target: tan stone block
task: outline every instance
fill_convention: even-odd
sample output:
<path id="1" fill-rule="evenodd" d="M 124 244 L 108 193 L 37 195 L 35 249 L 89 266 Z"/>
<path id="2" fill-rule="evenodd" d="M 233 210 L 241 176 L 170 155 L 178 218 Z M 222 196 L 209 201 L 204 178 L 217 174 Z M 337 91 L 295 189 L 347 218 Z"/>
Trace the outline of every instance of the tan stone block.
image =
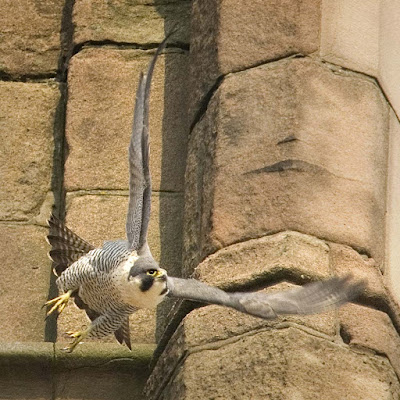
<path id="1" fill-rule="evenodd" d="M 0 196 L 0 219 L 7 220 L 29 220 L 38 215 L 51 187 L 52 170 L 54 146 L 53 137 L 56 109 L 61 96 L 56 83 L 38 83 L 0 82 L 0 129 L 2 140 L 0 155 L 0 179 L 1 183 Z"/>
<path id="2" fill-rule="evenodd" d="M 154 52 L 134 50 L 100 49 L 89 48 L 82 51 L 72 58 L 69 73 L 69 92 L 67 112 L 66 130 L 69 152 L 65 167 L 65 185 L 67 190 L 88 189 L 128 189 L 128 159 L 127 152 L 131 131 L 135 93 L 140 72 L 145 71 Z M 150 135 L 151 159 L 150 164 L 154 190 L 173 191 L 182 191 L 186 154 L 186 141 L 188 129 L 186 118 L 186 90 L 184 86 L 187 56 L 180 50 L 169 51 L 166 56 L 161 56 L 154 75 L 150 106 Z M 168 99 L 164 106 L 164 98 Z"/>
<path id="3" fill-rule="evenodd" d="M 397 50 L 398 48 L 396 41 L 400 33 L 400 27 L 396 22 L 400 17 L 398 4 L 396 0 L 385 0 L 381 5 L 379 16 L 379 74 L 378 79 L 383 91 L 388 98 L 391 105 L 398 116 L 400 112 L 400 83 L 398 71 L 400 67 L 400 55 Z"/>
<path id="4" fill-rule="evenodd" d="M 0 326 L 0 333 L 1 341 L 17 342 L 36 341 L 43 341 L 45 325 L 44 319 L 45 315 L 45 310 L 41 308 L 47 299 L 51 270 L 51 263 L 47 256 L 49 247 L 45 240 L 46 229 L 37 226 L 25 225 L 10 225 L 0 224 L 0 234 L 4 245 L 0 247 L 0 257 L 2 261 L 2 266 L 0 274 L 0 312 L 2 319 Z"/>
<path id="5" fill-rule="evenodd" d="M 128 203 L 128 193 L 107 192 L 81 193 L 67 193 L 67 215 L 66 220 L 67 226 L 83 238 L 96 246 L 102 246 L 104 241 L 126 238 L 125 228 Z M 181 255 L 182 209 L 183 196 L 178 193 L 152 193 L 152 208 L 149 228 L 148 241 L 154 257 L 164 267 L 173 270 L 176 264 L 180 265 Z"/>
<path id="6" fill-rule="evenodd" d="M 340 399 L 359 400 L 395 399 L 400 394 L 400 390 L 395 373 L 387 360 L 379 356 L 373 356 L 354 352 L 348 347 L 309 335 L 295 328 L 290 328 L 277 331 L 273 330 L 262 331 L 254 335 L 243 336 L 239 340 L 216 347 L 190 352 L 163 393 L 175 393 L 173 398 L 186 399 L 222 398 L 226 399 L 263 398 L 274 398 L 279 399 L 290 398 L 315 399 L 317 394 L 318 399 Z M 153 392 L 148 395 L 148 399 L 155 399 L 159 393 Z"/>
<path id="7" fill-rule="evenodd" d="M 120 1 L 106 2 L 99 0 L 76 0 L 74 6 L 74 14 L 73 21 L 75 26 L 74 33 L 74 43 L 81 43 L 92 41 L 108 41 L 127 43 L 153 44 L 161 42 L 167 32 L 168 34 L 174 26 L 179 27 L 171 40 L 185 43 L 189 43 L 190 1 L 151 1 L 143 0 L 131 2 Z"/>
<path id="8" fill-rule="evenodd" d="M 96 247 L 101 247 L 105 241 L 110 240 L 125 239 L 126 235 L 125 230 L 126 216 L 128 204 L 128 196 L 126 192 L 117 192 L 97 191 L 92 193 L 82 192 L 67 193 L 66 200 L 66 224 L 71 230 Z"/>
<path id="9" fill-rule="evenodd" d="M 2 56 L 0 63 L 0 70 L 14 76 L 42 74 L 55 74 L 58 66 L 58 60 L 60 56 L 60 33 L 63 9 L 65 1 L 61 0 L 52 0 L 43 2 L 34 0 L 21 0 L 17 1 L 9 0 L 2 0 L 2 11 L 0 19 L 0 35 L 2 39 L 0 42 L 0 52 Z M 4 97 L 3 93 L 0 97 Z"/>
<path id="10" fill-rule="evenodd" d="M 339 321 L 341 328 L 341 333 L 344 340 L 348 343 L 355 346 L 371 349 L 379 354 L 385 354 L 388 358 L 398 376 L 400 373 L 400 339 L 398 333 L 394 327 L 388 315 L 384 312 L 367 307 L 351 304 L 347 304 L 339 310 Z"/>
<path id="11" fill-rule="evenodd" d="M 400 156 L 400 123 L 395 113 L 391 109 L 390 116 L 389 151 L 387 186 L 387 201 L 386 224 L 386 249 L 385 274 L 389 281 L 391 289 L 400 304 L 400 268 L 398 268 L 398 256 L 400 253 Z"/>
<path id="12" fill-rule="evenodd" d="M 374 76 L 377 76 L 379 65 L 379 53 L 380 45 L 379 41 L 380 27 L 380 16 L 381 1 L 371 2 L 367 2 L 360 0 L 354 0 L 350 3 L 343 0 L 332 2 L 328 0 L 322 0 L 321 43 L 320 53 L 323 59 L 338 65 Z"/>
<path id="13" fill-rule="evenodd" d="M 400 83 L 398 71 L 400 67 L 400 57 L 397 40 L 400 34 L 400 28 L 397 22 L 400 16 L 397 0 L 374 1 L 354 0 L 350 2 L 345 0 L 332 1 L 328 0 L 322 0 L 321 39 L 320 54 L 323 59 L 338 65 L 376 77 L 385 94 L 398 115 L 400 110 Z"/>
<path id="14" fill-rule="evenodd" d="M 320 24 L 320 0 L 276 1 L 253 0 L 249 1 L 230 0 L 226 1 L 216 0 L 197 0 L 193 2 L 190 49 L 192 86 L 192 96 L 190 118 L 191 122 L 198 111 L 206 95 L 217 82 L 218 78 L 229 73 L 243 70 L 250 67 L 298 53 L 307 54 L 318 51 Z"/>
<path id="15" fill-rule="evenodd" d="M 296 281 L 306 282 L 311 278 L 327 278 L 330 273 L 329 249 L 325 242 L 316 238 L 296 232 L 282 232 L 277 234 L 232 245 L 220 250 L 206 258 L 195 270 L 195 277 L 209 284 L 225 289 L 229 289 L 259 285 L 267 285 L 280 279 L 294 276 Z"/>
<path id="16" fill-rule="evenodd" d="M 372 81 L 354 74 L 335 72 L 323 64 L 307 59 L 290 59 L 262 66 L 226 77 L 212 100 L 202 121 L 194 129 L 189 147 L 187 174 L 189 188 L 197 185 L 202 196 L 188 196 L 186 200 L 196 205 L 188 204 L 188 219 L 194 218 L 189 234 L 197 238 L 197 248 L 203 258 L 218 249 L 228 245 L 282 230 L 295 230 L 337 242 L 348 244 L 371 254 L 378 262 L 382 261 L 384 245 L 385 190 L 387 157 L 388 106 L 379 89 Z M 204 159 L 199 162 L 191 153 L 204 135 L 207 139 L 204 152 Z M 185 239 L 185 247 L 196 248 L 196 239 Z M 200 207 L 201 216 L 197 216 L 191 209 Z M 212 136 L 209 143 L 205 132 L 212 132 Z"/>

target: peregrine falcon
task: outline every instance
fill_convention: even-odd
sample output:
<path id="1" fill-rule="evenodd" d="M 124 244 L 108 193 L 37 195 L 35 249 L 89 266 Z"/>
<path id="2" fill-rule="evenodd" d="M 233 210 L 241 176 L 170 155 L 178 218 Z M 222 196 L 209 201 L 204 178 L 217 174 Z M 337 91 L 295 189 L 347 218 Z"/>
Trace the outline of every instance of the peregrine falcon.
<path id="1" fill-rule="evenodd" d="M 57 276 L 56 284 L 62 294 L 46 303 L 50 308 L 46 315 L 63 311 L 72 296 L 77 306 L 84 309 L 91 321 L 88 327 L 80 331 L 67 333 L 75 340 L 64 350 L 71 352 L 87 336 L 100 338 L 114 333 L 117 340 L 130 348 L 129 315 L 141 308 L 154 308 L 167 296 L 191 300 L 206 304 L 216 304 L 233 308 L 242 312 L 266 319 L 276 318 L 280 314 L 313 314 L 335 308 L 355 298 L 364 288 L 364 282 L 351 282 L 350 276 L 332 278 L 325 281 L 310 283 L 301 287 L 273 293 L 241 292 L 229 293 L 196 280 L 170 277 L 164 269 L 160 268 L 151 253 L 147 240 L 147 236 L 150 213 L 151 189 L 151 180 L 149 168 L 149 98 L 152 75 L 157 58 L 166 45 L 168 35 L 158 48 L 149 66 L 146 74 L 141 74 L 136 94 L 132 132 L 128 151 L 129 159 L 129 201 L 126 224 L 126 240 L 106 241 L 101 248 L 96 248 L 71 231 L 53 215 L 49 219 L 49 230 L 48 241 L 52 247 L 49 254 L 54 263 L 54 271 Z"/>

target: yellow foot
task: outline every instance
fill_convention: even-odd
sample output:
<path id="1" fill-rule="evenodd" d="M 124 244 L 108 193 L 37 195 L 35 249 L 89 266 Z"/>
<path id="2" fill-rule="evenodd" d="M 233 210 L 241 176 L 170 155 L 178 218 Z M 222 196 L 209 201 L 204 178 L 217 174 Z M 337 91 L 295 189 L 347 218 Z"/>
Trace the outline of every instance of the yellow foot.
<path id="1" fill-rule="evenodd" d="M 84 329 L 86 330 L 74 332 L 72 331 L 66 332 L 70 337 L 75 339 L 71 344 L 64 348 L 62 350 L 66 352 L 71 353 L 80 342 L 88 335 L 90 331 L 89 329 Z"/>
<path id="2" fill-rule="evenodd" d="M 68 303 L 69 299 L 70 298 L 73 291 L 69 289 L 69 291 L 60 296 L 48 301 L 43 305 L 46 306 L 52 306 L 52 308 L 47 312 L 46 317 L 46 318 L 50 315 L 56 310 L 58 310 L 58 314 L 60 314 L 64 309 Z"/>

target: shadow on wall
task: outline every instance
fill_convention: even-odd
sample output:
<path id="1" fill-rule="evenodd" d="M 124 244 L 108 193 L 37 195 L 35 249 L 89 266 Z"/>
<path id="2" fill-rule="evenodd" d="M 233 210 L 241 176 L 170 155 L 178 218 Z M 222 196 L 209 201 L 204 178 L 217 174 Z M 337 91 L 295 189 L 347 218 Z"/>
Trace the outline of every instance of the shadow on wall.
<path id="1" fill-rule="evenodd" d="M 188 64 L 189 31 L 190 24 L 189 15 L 180 15 L 181 19 L 171 18 L 162 1 L 158 1 L 158 11 L 165 20 L 164 27 L 165 35 L 175 28 L 177 32 L 171 39 L 171 46 L 167 52 L 165 60 L 164 105 L 162 128 L 161 183 L 160 181 L 161 192 L 159 194 L 160 265 L 168 271 L 169 275 L 176 276 L 182 276 L 182 253 L 184 202 L 184 181 L 189 130 L 188 111 L 188 99 L 189 95 L 188 84 L 189 69 Z M 164 330 L 167 316 L 173 302 L 168 299 L 159 306 L 157 315 L 156 341 L 158 341 Z M 184 42 L 180 42 L 183 38 Z"/>

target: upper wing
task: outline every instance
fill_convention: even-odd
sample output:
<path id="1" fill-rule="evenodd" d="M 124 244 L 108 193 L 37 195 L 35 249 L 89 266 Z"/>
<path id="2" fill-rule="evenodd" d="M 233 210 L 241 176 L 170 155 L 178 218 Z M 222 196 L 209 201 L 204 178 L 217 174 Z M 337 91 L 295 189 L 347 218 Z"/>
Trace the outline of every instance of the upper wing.
<path id="1" fill-rule="evenodd" d="M 365 286 L 364 281 L 350 282 L 351 274 L 341 278 L 336 277 L 323 281 L 310 283 L 300 287 L 273 293 L 247 292 L 239 292 L 229 293 L 196 280 L 190 279 L 184 279 L 168 277 L 168 286 L 170 290 L 170 295 L 174 297 L 187 299 L 212 304 L 217 304 L 227 306 L 248 314 L 267 319 L 271 319 L 275 318 L 280 314 L 299 314 L 304 315 L 318 313 L 330 310 L 336 308 L 358 296 Z"/>
<path id="2" fill-rule="evenodd" d="M 127 238 L 131 249 L 138 250 L 146 243 L 151 204 L 151 180 L 149 168 L 149 99 L 152 75 L 157 58 L 160 53 L 166 46 L 166 42 L 170 35 L 168 35 L 159 46 L 148 68 L 146 75 L 141 74 L 136 94 L 136 98 L 132 131 L 129 147 L 129 168 L 130 172 L 129 187 L 129 201 L 126 225 Z"/>
<path id="3" fill-rule="evenodd" d="M 49 229 L 49 233 L 47 237 L 47 241 L 52 247 L 49 253 L 50 257 L 54 263 L 54 273 L 58 276 L 74 262 L 78 260 L 79 258 L 95 248 L 95 247 L 81 238 L 65 226 L 63 222 L 62 222 L 52 214 L 48 221 Z"/>

